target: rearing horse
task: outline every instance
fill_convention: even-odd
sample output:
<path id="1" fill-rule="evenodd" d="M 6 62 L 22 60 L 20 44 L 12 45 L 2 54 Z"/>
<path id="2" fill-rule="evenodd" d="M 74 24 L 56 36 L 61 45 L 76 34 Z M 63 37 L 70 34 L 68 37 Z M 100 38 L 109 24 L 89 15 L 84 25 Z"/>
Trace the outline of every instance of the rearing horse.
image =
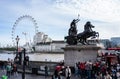
<path id="1" fill-rule="evenodd" d="M 90 44 L 86 41 L 88 40 L 86 39 L 91 37 L 91 39 L 96 38 L 100 37 L 99 36 L 99 33 L 95 31 L 91 32 L 89 34 L 85 33 L 79 33 L 77 36 L 77 38 L 78 42 L 79 42 L 85 45 L 86 44 Z"/>
<path id="2" fill-rule="evenodd" d="M 90 21 L 86 22 L 86 23 L 84 27 L 84 32 L 77 34 L 78 43 L 79 42 L 83 44 L 88 44 L 87 39 L 88 38 L 92 37 L 90 38 L 92 39 L 98 37 L 99 37 L 99 33 L 92 30 L 92 28 L 96 27 L 92 25 Z"/>

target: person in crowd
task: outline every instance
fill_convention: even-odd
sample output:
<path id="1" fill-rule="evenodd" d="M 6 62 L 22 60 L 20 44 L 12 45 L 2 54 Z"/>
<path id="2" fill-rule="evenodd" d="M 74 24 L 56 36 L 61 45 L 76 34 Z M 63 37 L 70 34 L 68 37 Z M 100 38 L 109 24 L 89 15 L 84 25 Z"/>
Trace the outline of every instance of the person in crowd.
<path id="1" fill-rule="evenodd" d="M 116 68 L 115 67 L 111 67 L 111 73 L 112 79 L 117 79 L 116 72 L 117 74 Z"/>
<path id="2" fill-rule="evenodd" d="M 60 73 L 60 75 L 61 79 L 64 79 L 65 75 L 65 67 L 63 65 L 62 68 L 59 73 Z"/>
<path id="3" fill-rule="evenodd" d="M 75 67 L 75 77 L 79 77 L 80 73 L 79 75 L 79 63 L 76 63 L 74 69 Z"/>
<path id="4" fill-rule="evenodd" d="M 17 67 L 17 65 L 15 63 L 13 66 L 13 72 L 14 76 L 18 76 Z"/>
<path id="5" fill-rule="evenodd" d="M 12 67 L 10 63 L 8 63 L 6 67 L 6 71 L 8 72 L 6 74 L 9 78 L 11 75 L 11 73 Z"/>
<path id="6" fill-rule="evenodd" d="M 116 74 L 117 78 L 118 79 L 120 79 L 120 70 L 119 71 L 118 70 Z"/>
<path id="7" fill-rule="evenodd" d="M 120 64 L 117 64 L 117 71 L 119 71 L 120 69 Z"/>
<path id="8" fill-rule="evenodd" d="M 54 79 L 61 79 L 59 71 L 56 69 L 55 70 L 54 75 L 51 77 Z"/>
<path id="9" fill-rule="evenodd" d="M 3 60 L 1 67 L 2 65 L 2 71 L 5 75 L 6 72 L 6 68 L 5 70 L 6 66 L 6 64 Z"/>
<path id="10" fill-rule="evenodd" d="M 101 65 L 101 70 L 100 70 L 103 76 L 106 74 L 107 68 L 106 64 L 102 66 Z"/>
<path id="11" fill-rule="evenodd" d="M 11 64 L 12 67 L 14 64 L 14 62 L 12 58 L 10 62 Z"/>
<path id="12" fill-rule="evenodd" d="M 12 59 L 8 58 L 7 64 L 11 64 L 11 60 Z"/>
<path id="13" fill-rule="evenodd" d="M 45 68 L 45 77 L 49 76 L 48 75 L 48 66 L 46 64 L 44 68 Z"/>
<path id="14" fill-rule="evenodd" d="M 106 73 L 104 77 L 104 79 L 112 79 L 111 75 L 106 71 Z"/>
<path id="15" fill-rule="evenodd" d="M 13 71 L 14 62 L 12 58 L 10 61 L 10 63 L 12 68 L 11 73 L 11 75 L 14 75 L 14 69 Z"/>
<path id="16" fill-rule="evenodd" d="M 66 79 L 71 79 L 71 70 L 69 66 L 68 65 L 65 71 Z"/>
<path id="17" fill-rule="evenodd" d="M 80 74 L 81 78 L 85 78 L 86 73 L 85 72 L 85 62 L 81 62 L 79 66 L 80 68 Z"/>
<path id="18" fill-rule="evenodd" d="M 92 70 L 92 63 L 93 62 L 89 61 L 85 64 L 85 67 L 87 79 L 91 79 L 92 78 L 91 76 L 92 72 L 91 74 Z"/>
<path id="19" fill-rule="evenodd" d="M 95 79 L 103 79 L 102 74 L 101 72 L 97 72 L 95 76 Z"/>

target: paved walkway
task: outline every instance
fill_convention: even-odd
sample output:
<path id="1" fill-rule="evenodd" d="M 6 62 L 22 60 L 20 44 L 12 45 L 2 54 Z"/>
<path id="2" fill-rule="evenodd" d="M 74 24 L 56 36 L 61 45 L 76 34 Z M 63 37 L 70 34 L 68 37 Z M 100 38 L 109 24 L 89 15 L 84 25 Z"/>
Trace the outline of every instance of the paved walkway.
<path id="1" fill-rule="evenodd" d="M 25 79 L 52 79 L 51 76 L 49 76 L 45 78 L 45 76 L 32 74 L 25 74 Z M 7 79 L 22 79 L 22 74 L 20 73 L 18 73 L 18 76 L 11 75 L 10 78 Z M 5 75 L 5 71 L 4 73 L 1 69 L 0 71 L 0 79 L 1 79 L 2 75 Z M 79 78 L 72 76 L 71 79 L 81 79 Z M 65 79 L 64 77 L 63 79 Z"/>

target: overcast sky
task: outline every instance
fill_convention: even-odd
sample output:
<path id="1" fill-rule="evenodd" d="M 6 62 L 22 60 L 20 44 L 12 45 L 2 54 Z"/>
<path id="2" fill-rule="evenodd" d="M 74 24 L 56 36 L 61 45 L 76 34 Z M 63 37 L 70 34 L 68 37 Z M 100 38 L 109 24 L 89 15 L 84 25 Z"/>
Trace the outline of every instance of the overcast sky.
<path id="1" fill-rule="evenodd" d="M 120 4 L 120 0 L 0 0 L 0 43 L 1 47 L 3 45 L 12 44 L 11 34 L 12 28 L 16 20 L 20 17 L 24 15 L 29 15 L 33 17 L 36 21 L 39 28 L 37 29 L 41 32 L 43 32 L 46 34 L 51 38 L 54 40 L 64 40 L 64 35 L 65 37 L 68 33 L 69 26 L 71 21 L 74 19 L 78 18 L 78 13 L 80 16 L 80 21 L 77 25 L 78 32 L 82 32 L 85 24 L 87 21 L 91 21 L 91 23 L 96 27 L 92 30 L 98 31 L 100 34 L 100 39 L 109 39 L 112 37 L 120 37 Z M 16 27 L 15 32 L 15 36 L 19 35 L 20 39 L 20 43 L 22 44 L 26 41 L 24 35 L 21 33 L 23 32 L 27 32 L 27 38 L 28 40 L 33 39 L 33 35 L 35 34 L 35 27 L 33 23 L 29 18 L 25 18 L 20 21 L 19 22 Z"/>

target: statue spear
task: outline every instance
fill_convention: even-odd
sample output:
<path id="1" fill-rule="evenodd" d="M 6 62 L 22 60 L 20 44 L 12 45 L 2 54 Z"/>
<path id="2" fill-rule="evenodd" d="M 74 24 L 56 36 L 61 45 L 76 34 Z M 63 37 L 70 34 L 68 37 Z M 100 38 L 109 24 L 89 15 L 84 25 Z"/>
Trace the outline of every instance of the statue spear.
<path id="1" fill-rule="evenodd" d="M 80 16 L 78 13 L 78 20 Z"/>

